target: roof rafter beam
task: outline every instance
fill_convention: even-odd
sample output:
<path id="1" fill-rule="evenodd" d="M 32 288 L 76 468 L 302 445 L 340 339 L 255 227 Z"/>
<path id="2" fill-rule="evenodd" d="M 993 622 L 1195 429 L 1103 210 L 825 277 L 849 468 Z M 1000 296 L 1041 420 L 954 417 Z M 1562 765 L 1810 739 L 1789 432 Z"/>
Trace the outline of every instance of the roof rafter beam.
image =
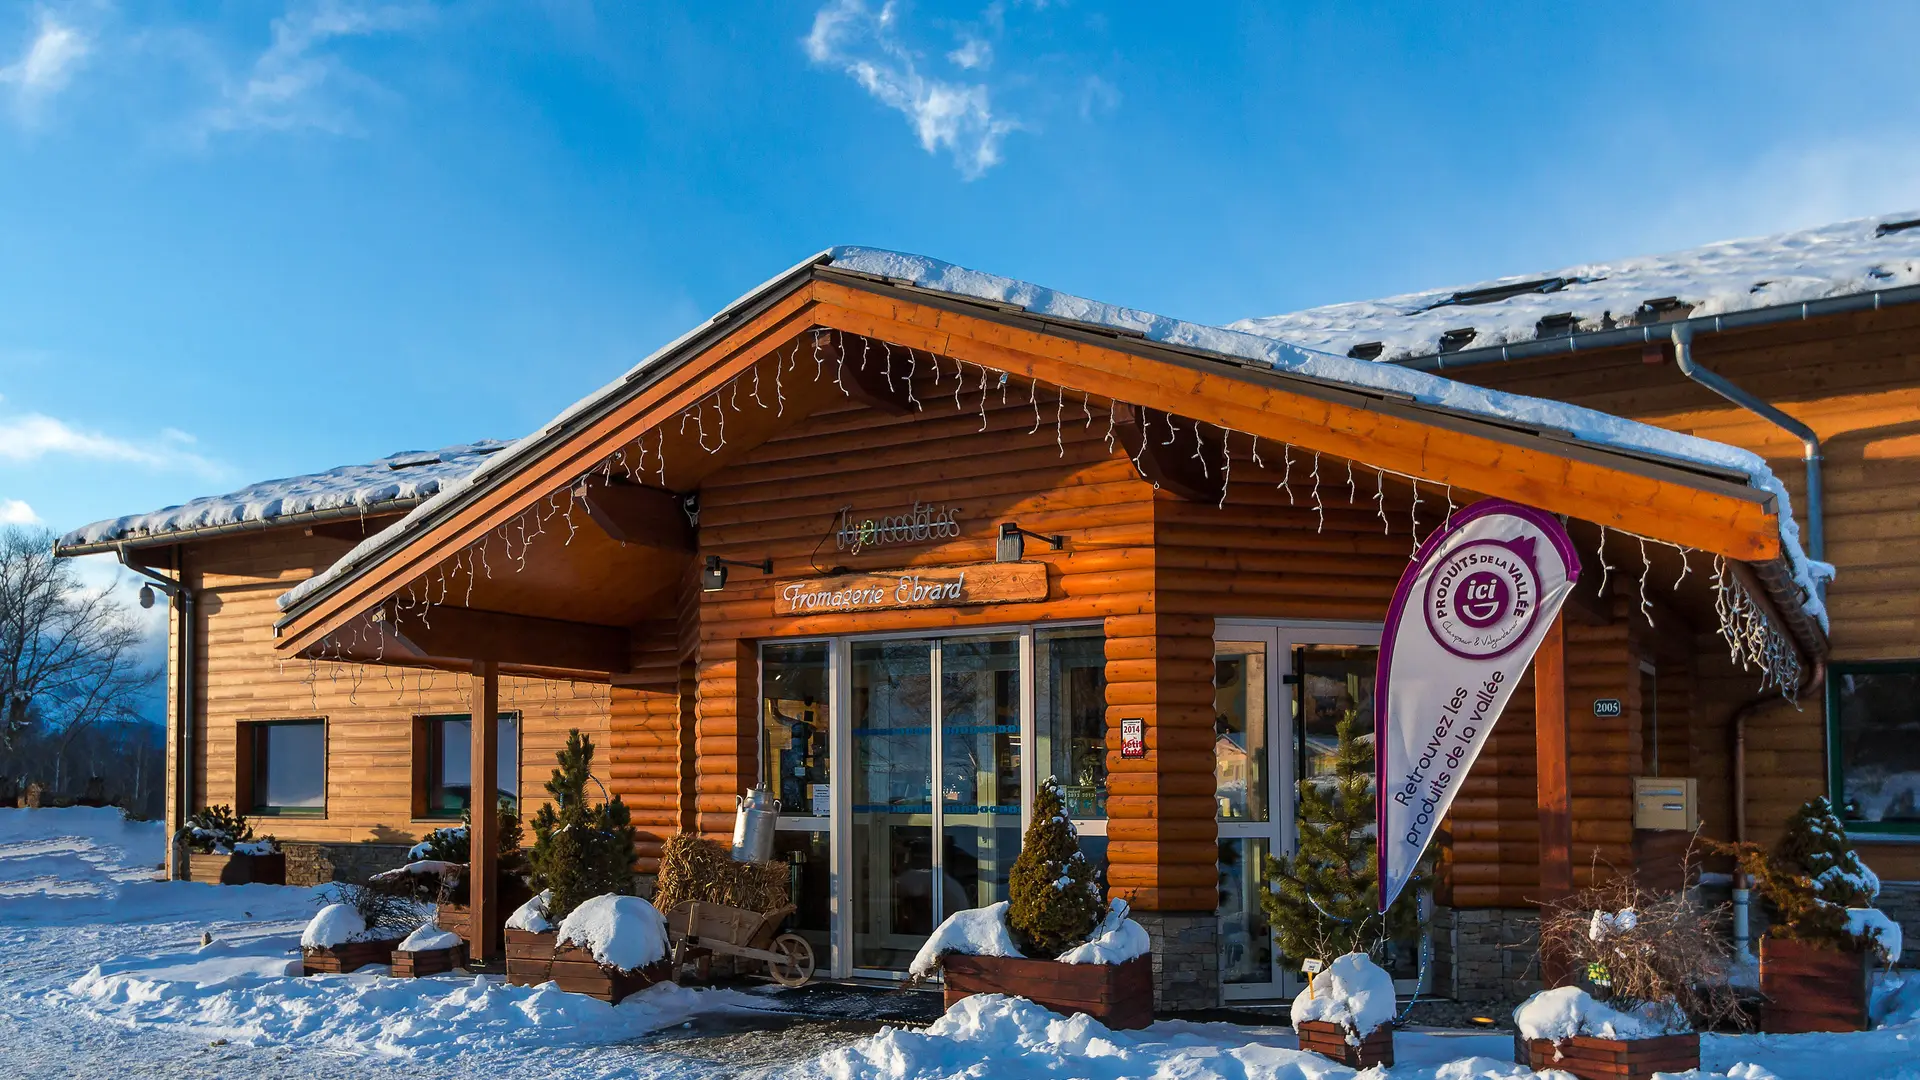
<path id="1" fill-rule="evenodd" d="M 454 606 L 436 606 L 423 613 L 420 608 L 401 610 L 389 603 L 375 622 L 387 641 L 418 660 L 493 661 L 513 666 L 610 674 L 627 672 L 630 666 L 630 640 L 626 628 L 501 613 Z"/>
<path id="2" fill-rule="evenodd" d="M 695 550 L 695 537 L 679 495 L 670 491 L 617 480 L 584 484 L 583 502 L 594 524 L 617 543 L 690 553 Z"/>

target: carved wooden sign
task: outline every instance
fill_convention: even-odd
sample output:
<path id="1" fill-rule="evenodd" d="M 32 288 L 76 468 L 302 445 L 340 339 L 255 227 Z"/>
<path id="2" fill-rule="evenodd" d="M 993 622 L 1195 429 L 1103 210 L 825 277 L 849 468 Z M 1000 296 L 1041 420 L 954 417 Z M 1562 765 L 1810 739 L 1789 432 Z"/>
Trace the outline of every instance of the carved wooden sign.
<path id="1" fill-rule="evenodd" d="M 856 574 L 781 583 L 775 590 L 775 614 L 792 616 L 1037 601 L 1048 596 L 1045 564 L 1034 562 L 988 563 Z"/>

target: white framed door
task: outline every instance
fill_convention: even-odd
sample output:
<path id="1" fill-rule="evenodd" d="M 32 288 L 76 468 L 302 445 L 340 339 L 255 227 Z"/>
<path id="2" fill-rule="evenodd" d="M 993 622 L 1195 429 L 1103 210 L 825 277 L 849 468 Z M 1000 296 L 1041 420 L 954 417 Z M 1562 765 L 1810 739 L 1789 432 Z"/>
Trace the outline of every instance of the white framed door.
<path id="1" fill-rule="evenodd" d="M 1313 772 L 1329 732 L 1327 721 L 1332 708 L 1363 709 L 1370 718 L 1372 671 L 1381 634 L 1378 624 L 1218 620 L 1215 633 L 1216 803 L 1219 885 L 1219 957 L 1223 1000 L 1240 1001 L 1291 997 L 1304 987 L 1295 959 L 1280 956 L 1258 899 L 1265 886 L 1267 856 L 1290 856 L 1296 845 L 1297 782 Z"/>

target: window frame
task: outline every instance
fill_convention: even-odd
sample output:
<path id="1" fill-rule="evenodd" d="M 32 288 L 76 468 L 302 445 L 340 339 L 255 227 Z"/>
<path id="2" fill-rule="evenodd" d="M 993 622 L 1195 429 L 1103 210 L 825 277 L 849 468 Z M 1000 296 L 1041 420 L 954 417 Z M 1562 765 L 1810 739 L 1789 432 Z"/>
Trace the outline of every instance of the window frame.
<path id="1" fill-rule="evenodd" d="M 326 819 L 330 801 L 330 727 L 327 716 L 315 717 L 292 717 L 240 721 L 236 748 L 236 781 L 244 779 L 244 789 L 236 791 L 236 801 L 245 816 L 305 819 Z M 261 736 L 268 728 L 317 725 L 321 732 L 320 777 L 321 803 L 316 807 L 279 807 L 261 804 L 260 762 Z M 246 759 L 242 774 L 241 758 Z"/>
<path id="2" fill-rule="evenodd" d="M 1828 797 L 1838 816 L 1845 804 L 1844 766 L 1840 725 L 1840 676 L 1852 674 L 1904 674 L 1920 677 L 1920 659 L 1866 661 L 1831 661 L 1828 667 L 1825 690 Z M 1849 836 L 1920 839 L 1920 821 L 1890 822 L 1849 821 L 1840 817 Z"/>
<path id="3" fill-rule="evenodd" d="M 412 768 L 412 819 L 417 822 L 430 823 L 459 822 L 463 811 L 434 811 L 430 805 L 435 765 L 444 752 L 436 753 L 436 748 L 444 746 L 444 737 L 436 737 L 436 728 L 447 721 L 464 721 L 471 725 L 473 713 L 444 712 L 415 714 L 412 718 L 413 725 Z M 496 723 L 510 719 L 514 722 L 513 758 L 516 789 L 513 795 L 517 809 L 521 800 L 520 785 L 523 780 L 524 764 L 522 753 L 525 731 L 524 714 L 515 708 L 496 712 Z"/>

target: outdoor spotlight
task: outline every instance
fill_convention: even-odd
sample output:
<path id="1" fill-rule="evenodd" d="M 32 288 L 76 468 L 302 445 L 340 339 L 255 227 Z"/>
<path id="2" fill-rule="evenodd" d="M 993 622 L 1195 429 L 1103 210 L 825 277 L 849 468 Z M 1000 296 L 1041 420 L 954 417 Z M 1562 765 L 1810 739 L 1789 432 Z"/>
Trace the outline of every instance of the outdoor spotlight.
<path id="1" fill-rule="evenodd" d="M 155 601 L 155 594 L 151 584 L 143 584 L 138 595 L 139 605 L 144 609 L 151 609 Z"/>
<path id="2" fill-rule="evenodd" d="M 709 555 L 706 559 L 701 578 L 703 592 L 719 592 L 724 588 L 728 577 L 727 566 L 735 566 L 755 570 L 767 575 L 772 575 L 772 561 L 770 557 L 758 562 L 750 562 L 726 559 L 715 555 Z"/>
<path id="3" fill-rule="evenodd" d="M 1044 535 L 1022 529 L 1016 522 L 1005 522 L 1000 525 L 996 548 L 996 562 L 1018 562 L 1024 557 L 1024 539 L 1030 537 L 1047 543 L 1052 550 L 1060 550 L 1064 545 L 1064 537 L 1057 535 Z"/>

